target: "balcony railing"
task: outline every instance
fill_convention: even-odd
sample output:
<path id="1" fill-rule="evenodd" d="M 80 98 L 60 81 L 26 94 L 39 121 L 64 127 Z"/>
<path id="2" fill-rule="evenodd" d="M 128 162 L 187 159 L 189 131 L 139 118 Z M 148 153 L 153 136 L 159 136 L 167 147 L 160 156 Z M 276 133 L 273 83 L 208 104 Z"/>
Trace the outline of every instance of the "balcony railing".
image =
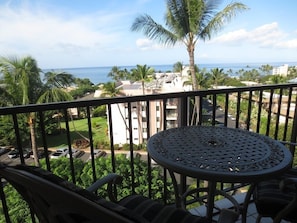
<path id="1" fill-rule="evenodd" d="M 83 117 L 86 121 L 85 128 L 85 133 L 89 146 L 85 151 L 91 154 L 91 163 L 94 182 L 97 177 L 95 173 L 96 167 L 94 159 L 94 150 L 98 149 L 93 140 L 94 127 L 93 122 L 92 110 L 99 106 L 106 106 L 106 112 L 108 128 L 107 134 L 109 139 L 107 152 L 111 158 L 110 169 L 115 173 L 118 165 L 116 154 L 124 151 L 116 149 L 124 144 L 128 144 L 128 151 L 130 162 L 130 174 L 131 185 L 130 192 L 134 193 L 137 186 L 137 181 L 135 177 L 135 145 L 141 144 L 142 150 L 138 153 L 144 154 L 148 176 L 147 193 L 148 197 L 154 197 L 152 186 L 152 161 L 146 152 L 145 145 L 148 138 L 157 132 L 173 127 L 192 125 L 218 125 L 233 128 L 240 128 L 266 135 L 274 139 L 296 143 L 297 119 L 297 99 L 296 94 L 297 84 L 283 84 L 279 85 L 271 85 L 235 88 L 203 90 L 190 92 L 183 92 L 153 95 L 145 95 L 129 97 L 106 98 L 34 105 L 19 106 L 0 108 L 0 116 L 10 118 L 14 131 L 15 145 L 20 151 L 20 156 L 12 162 L 33 165 L 24 156 L 24 147 L 23 143 L 25 138 L 30 139 L 30 131 L 23 131 L 20 125 L 25 114 L 34 114 L 35 121 L 39 123 L 34 132 L 38 137 L 37 146 L 46 152 L 45 161 L 47 170 L 51 170 L 51 164 L 49 154 L 50 150 L 46 128 L 50 118 L 55 119 L 48 114 L 62 114 L 61 119 L 65 125 L 65 140 L 71 149 L 74 140 L 71 136 L 71 120 L 73 116 L 72 110 L 77 108 L 79 118 L 79 113 L 84 113 Z M 166 185 L 170 180 L 167 172 L 163 169 L 162 174 L 163 182 L 162 197 L 165 203 L 170 195 Z M 245 185 L 237 184 L 221 184 L 220 189 L 233 192 Z M 179 183 L 182 190 L 186 189 L 192 181 L 185 176 L 180 176 Z M 71 179 L 76 184 L 74 159 L 70 156 L 69 165 L 72 174 Z M 2 207 L 4 215 L 0 219 L 7 218 L 9 211 L 6 207 L 5 199 L 2 199 Z M 166 115 L 173 115 L 172 106 L 174 101 L 176 107 L 175 122 Z M 290 146 L 290 151 L 295 155 L 295 146 Z M 119 135 L 124 135 L 124 141 L 119 142 Z M 7 155 L 2 155 L 0 160 L 5 163 L 7 159 L 1 158 Z M 199 179 L 195 179 L 195 185 L 200 185 Z M 194 104 L 195 100 L 198 104 L 198 109 Z M 167 108 L 170 104 L 170 114 Z M 122 125 L 124 129 L 118 129 Z M 123 111 L 120 115 L 121 107 Z"/>

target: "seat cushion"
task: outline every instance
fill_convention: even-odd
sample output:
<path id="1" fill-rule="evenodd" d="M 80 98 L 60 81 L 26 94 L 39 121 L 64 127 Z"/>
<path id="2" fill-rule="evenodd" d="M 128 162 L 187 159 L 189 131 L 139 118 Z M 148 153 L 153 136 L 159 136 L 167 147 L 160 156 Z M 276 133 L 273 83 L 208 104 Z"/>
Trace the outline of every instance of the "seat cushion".
<path id="1" fill-rule="evenodd" d="M 189 222 L 194 223 L 200 223 L 207 222 L 202 217 L 195 216 L 184 210 L 171 206 L 165 206 L 156 201 L 150 199 L 141 195 L 131 195 L 126 197 L 119 201 L 119 204 L 133 211 L 144 218 L 149 222 L 156 223 L 168 222 L 173 223 L 185 223 Z"/>

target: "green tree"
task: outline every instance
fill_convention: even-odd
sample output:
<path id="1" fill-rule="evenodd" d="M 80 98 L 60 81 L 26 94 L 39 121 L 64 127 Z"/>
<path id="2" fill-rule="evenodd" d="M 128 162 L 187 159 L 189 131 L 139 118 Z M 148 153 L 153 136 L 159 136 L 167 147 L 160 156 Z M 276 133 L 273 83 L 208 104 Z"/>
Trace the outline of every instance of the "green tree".
<path id="1" fill-rule="evenodd" d="M 270 75 L 273 68 L 271 65 L 267 64 L 265 65 L 260 65 L 262 66 L 258 69 L 264 74 L 262 75 Z"/>
<path id="2" fill-rule="evenodd" d="M 117 87 L 115 82 L 108 82 L 104 84 L 101 87 L 102 92 L 101 93 L 101 97 L 116 97 L 120 95 L 121 93 L 121 88 Z"/>
<path id="3" fill-rule="evenodd" d="M 121 68 L 117 66 L 113 66 L 111 70 L 108 74 L 108 77 L 112 78 L 113 80 L 117 82 L 123 80 L 127 80 L 130 76 L 130 74 L 126 68 L 122 70 L 123 69 L 119 69 Z"/>
<path id="4" fill-rule="evenodd" d="M 74 84 L 75 83 L 75 79 L 73 75 L 70 74 L 65 72 L 61 72 L 49 71 L 44 74 L 44 80 L 49 87 L 66 88 Z"/>
<path id="5" fill-rule="evenodd" d="M 181 74 L 183 70 L 184 66 L 182 62 L 179 61 L 177 62 L 173 65 L 173 72 L 179 72 Z"/>
<path id="6" fill-rule="evenodd" d="M 72 99 L 70 95 L 62 89 L 60 88 L 61 80 L 66 80 L 62 78 L 64 74 L 60 74 L 58 77 L 53 75 L 48 75 L 45 84 L 41 81 L 40 74 L 41 71 L 38 67 L 36 60 L 29 56 L 18 59 L 17 57 L 7 58 L 4 57 L 0 58 L 0 71 L 3 75 L 2 83 L 4 83 L 4 87 L 2 88 L 6 93 L 6 95 L 10 95 L 10 99 L 5 106 L 24 105 L 38 103 L 52 102 L 57 101 L 64 101 Z M 24 114 L 27 116 L 27 123 L 29 127 L 31 143 L 31 147 L 33 152 L 35 163 L 37 165 L 39 165 L 39 160 L 37 154 L 36 136 L 35 129 L 36 114 L 32 112 L 28 114 Z"/>
<path id="7" fill-rule="evenodd" d="M 270 77 L 270 81 L 272 84 L 276 84 L 285 83 L 286 82 L 286 78 L 280 75 L 273 75 Z"/>
<path id="8" fill-rule="evenodd" d="M 206 88 L 208 87 L 207 78 L 207 72 L 206 68 L 200 69 L 196 64 L 195 66 L 195 70 L 196 82 L 197 82 L 196 84 L 198 88 L 199 89 Z M 184 85 L 193 85 L 192 82 L 192 78 L 189 78 L 189 80 L 184 82 Z"/>
<path id="9" fill-rule="evenodd" d="M 240 80 L 249 81 L 254 81 L 258 82 L 260 79 L 260 74 L 258 70 L 257 69 L 253 69 L 251 70 L 243 71 L 240 77 L 239 76 Z"/>
<path id="10" fill-rule="evenodd" d="M 116 83 L 114 82 L 108 82 L 104 84 L 103 84 L 101 88 L 102 91 L 101 96 L 102 97 L 117 97 L 122 94 L 121 92 L 121 88 L 116 86 Z M 125 116 L 123 114 L 119 105 L 118 103 L 117 106 L 122 119 L 125 124 L 127 130 L 129 127 L 126 122 Z"/>
<path id="11" fill-rule="evenodd" d="M 84 95 L 89 94 L 96 91 L 98 87 L 99 86 L 95 86 L 90 80 L 91 79 L 85 78 L 83 79 L 79 78 L 75 78 L 75 88 L 71 89 L 69 93 L 71 94 L 74 99 L 80 98 L 86 96 Z"/>
<path id="12" fill-rule="evenodd" d="M 132 69 L 131 72 L 132 72 L 131 75 L 132 80 L 136 81 L 140 81 L 142 85 L 143 96 L 145 93 L 145 85 L 144 87 L 145 82 L 149 82 L 151 80 L 154 73 L 154 69 L 146 65 L 137 65 L 136 68 Z"/>
<path id="13" fill-rule="evenodd" d="M 212 83 L 216 89 L 218 85 L 218 84 L 222 83 L 222 81 L 226 78 L 226 74 L 224 73 L 222 68 L 218 69 L 220 68 L 214 68 L 210 70 L 209 77 L 211 79 Z"/>

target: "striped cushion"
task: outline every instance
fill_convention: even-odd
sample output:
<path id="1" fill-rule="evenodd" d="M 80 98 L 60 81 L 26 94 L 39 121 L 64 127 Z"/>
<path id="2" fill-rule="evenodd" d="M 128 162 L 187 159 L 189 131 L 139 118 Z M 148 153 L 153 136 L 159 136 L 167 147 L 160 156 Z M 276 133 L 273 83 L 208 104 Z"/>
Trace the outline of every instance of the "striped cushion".
<path id="1" fill-rule="evenodd" d="M 279 185 L 281 180 L 285 177 L 297 177 L 297 173 L 296 169 L 293 169 L 282 177 L 278 179 L 269 180 L 258 183 L 255 189 L 254 193 L 254 197 L 255 203 L 258 213 L 264 217 L 270 217 L 274 218 L 279 212 L 281 210 L 287 206 L 293 199 L 296 193 L 296 187 L 290 185 L 285 192 L 281 191 Z M 292 212 L 283 219 L 297 221 L 297 213 Z"/>
<path id="2" fill-rule="evenodd" d="M 170 206 L 165 206 L 155 201 L 140 195 L 131 195 L 119 201 L 119 204 L 133 211 L 144 218 L 150 222 L 155 223 L 169 222 L 172 223 L 189 223 L 187 222 L 196 223 L 202 223 L 206 221 L 203 218 L 193 215 L 186 211 Z"/>

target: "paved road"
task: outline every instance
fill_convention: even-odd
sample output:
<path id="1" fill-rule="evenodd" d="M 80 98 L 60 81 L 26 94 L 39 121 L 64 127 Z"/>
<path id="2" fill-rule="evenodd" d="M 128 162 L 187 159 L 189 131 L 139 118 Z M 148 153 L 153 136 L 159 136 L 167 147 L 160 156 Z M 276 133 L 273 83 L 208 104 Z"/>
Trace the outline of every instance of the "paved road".
<path id="1" fill-rule="evenodd" d="M 215 118 L 218 122 L 223 123 L 224 123 L 225 119 L 225 113 L 222 108 L 218 106 L 216 110 L 216 118 Z M 213 106 L 210 101 L 209 101 L 205 99 L 203 101 L 203 109 L 207 109 L 205 110 L 209 113 L 208 114 L 212 115 L 212 112 Z M 236 118 L 231 115 L 228 115 L 227 120 L 227 127 L 234 128 L 235 128 L 235 123 L 236 125 L 235 119 Z"/>

